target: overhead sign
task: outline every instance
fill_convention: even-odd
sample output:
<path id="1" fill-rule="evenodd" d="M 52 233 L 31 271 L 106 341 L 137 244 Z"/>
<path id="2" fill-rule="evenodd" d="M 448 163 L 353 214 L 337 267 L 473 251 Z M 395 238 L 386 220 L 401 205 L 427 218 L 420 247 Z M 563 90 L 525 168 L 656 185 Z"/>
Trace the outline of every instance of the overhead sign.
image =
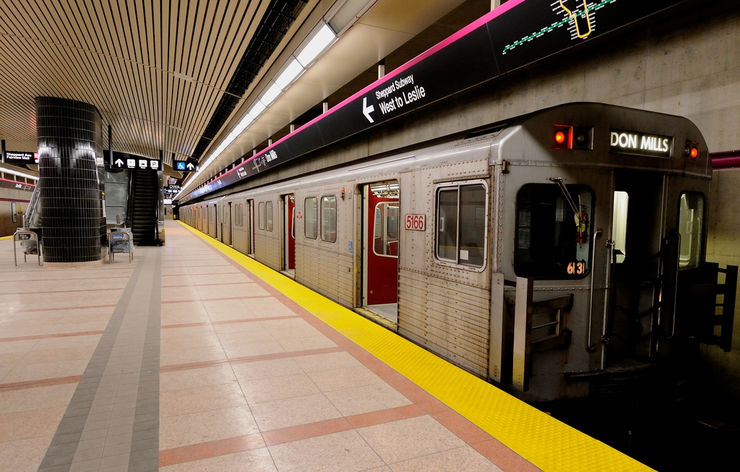
<path id="1" fill-rule="evenodd" d="M 634 131 L 614 130 L 610 130 L 610 151 L 619 153 L 650 157 L 670 158 L 673 147 L 673 137 L 643 133 Z"/>
<path id="2" fill-rule="evenodd" d="M 158 159 L 153 159 L 121 153 L 113 152 L 113 159 L 110 163 L 110 169 L 135 169 L 159 171 L 162 170 L 161 165 L 161 161 Z"/>
<path id="3" fill-rule="evenodd" d="M 7 164 L 11 164 L 15 165 L 24 166 L 27 164 L 34 164 L 38 163 L 38 152 L 17 151 L 13 151 L 7 150 L 6 149 L 3 162 Z"/>
<path id="4" fill-rule="evenodd" d="M 551 56 L 582 45 L 627 25 L 631 25 L 664 10 L 685 2 L 685 0 L 595 0 L 591 1 L 559 0 L 510 0 L 350 97 L 237 167 L 192 192 L 181 201 L 195 198 L 297 158 L 461 92 Z"/>
<path id="5" fill-rule="evenodd" d="M 197 171 L 198 167 L 198 163 L 197 160 L 188 158 L 190 159 L 184 160 L 174 160 L 173 165 L 174 169 L 181 172 L 190 172 Z"/>

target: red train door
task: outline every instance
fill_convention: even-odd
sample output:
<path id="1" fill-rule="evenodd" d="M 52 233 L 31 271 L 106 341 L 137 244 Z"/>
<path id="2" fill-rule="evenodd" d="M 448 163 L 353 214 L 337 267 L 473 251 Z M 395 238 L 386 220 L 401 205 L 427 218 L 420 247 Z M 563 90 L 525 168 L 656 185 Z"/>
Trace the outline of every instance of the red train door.
<path id="1" fill-rule="evenodd" d="M 364 190 L 365 203 L 364 207 L 365 233 L 363 238 L 364 278 L 364 296 L 366 308 L 375 312 L 395 322 L 397 321 L 399 232 L 399 185 L 396 181 L 367 185 Z"/>
<path id="2" fill-rule="evenodd" d="M 295 245 L 295 198 L 293 194 L 283 196 L 284 206 L 284 251 L 284 269 L 290 271 L 295 270 L 295 260 L 296 256 Z"/>

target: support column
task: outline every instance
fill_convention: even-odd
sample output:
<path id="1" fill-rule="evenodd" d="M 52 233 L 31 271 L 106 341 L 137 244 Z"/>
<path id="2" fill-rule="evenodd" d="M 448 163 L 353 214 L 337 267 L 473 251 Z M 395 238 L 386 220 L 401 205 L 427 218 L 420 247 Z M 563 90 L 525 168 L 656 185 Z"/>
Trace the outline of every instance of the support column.
<path id="1" fill-rule="evenodd" d="M 39 188 L 42 213 L 42 240 L 45 262 L 80 262 L 101 260 L 101 227 L 103 215 L 100 184 L 95 156 L 102 156 L 102 135 L 100 115 L 94 106 L 73 100 L 50 97 L 37 97 L 36 101 L 39 162 Z"/>

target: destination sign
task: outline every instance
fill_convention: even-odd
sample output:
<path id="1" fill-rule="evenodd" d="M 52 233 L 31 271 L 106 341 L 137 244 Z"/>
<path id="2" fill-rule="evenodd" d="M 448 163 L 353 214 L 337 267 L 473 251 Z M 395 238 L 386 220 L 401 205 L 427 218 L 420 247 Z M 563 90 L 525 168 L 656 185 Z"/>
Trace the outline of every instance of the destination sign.
<path id="1" fill-rule="evenodd" d="M 594 39 L 629 25 L 637 27 L 642 20 L 687 0 L 510 0 L 393 71 L 349 97 L 320 116 L 281 139 L 240 165 L 179 200 L 184 202 L 240 181 L 397 118 L 562 52 L 588 44 Z M 656 143 L 657 150 L 663 143 Z"/>
<path id="2" fill-rule="evenodd" d="M 673 147 L 673 137 L 667 136 L 641 133 L 641 132 L 618 130 L 610 130 L 610 151 L 619 153 L 642 156 L 653 157 L 670 158 Z"/>

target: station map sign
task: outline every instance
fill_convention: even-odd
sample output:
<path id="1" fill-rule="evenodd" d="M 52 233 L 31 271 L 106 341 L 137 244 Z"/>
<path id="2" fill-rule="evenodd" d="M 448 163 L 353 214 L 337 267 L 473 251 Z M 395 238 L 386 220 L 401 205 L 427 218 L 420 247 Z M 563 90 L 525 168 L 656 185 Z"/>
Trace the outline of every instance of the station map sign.
<path id="1" fill-rule="evenodd" d="M 260 153 L 206 185 L 195 190 L 181 200 L 183 202 L 235 183 L 353 135 L 390 121 L 428 105 L 554 55 L 573 49 L 628 25 L 637 25 L 646 18 L 682 3 L 687 0 L 510 0 L 372 84 L 359 91 L 317 118 L 284 137 Z"/>

